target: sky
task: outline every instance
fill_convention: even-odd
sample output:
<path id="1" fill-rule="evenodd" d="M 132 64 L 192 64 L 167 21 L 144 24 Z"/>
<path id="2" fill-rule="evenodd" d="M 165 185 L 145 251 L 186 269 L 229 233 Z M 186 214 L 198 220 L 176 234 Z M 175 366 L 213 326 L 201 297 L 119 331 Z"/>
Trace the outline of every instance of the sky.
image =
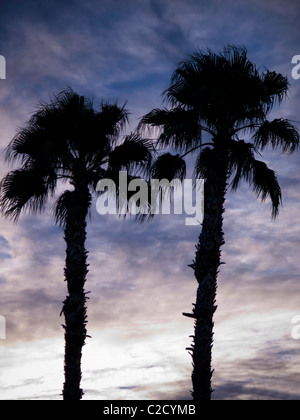
<path id="1" fill-rule="evenodd" d="M 169 86 L 171 74 L 181 60 L 198 48 L 222 51 L 225 44 L 245 45 L 250 59 L 263 71 L 266 67 L 287 76 L 290 83 L 288 98 L 270 114 L 269 118 L 289 118 L 300 129 L 300 81 L 291 77 L 293 56 L 300 54 L 300 3 L 294 0 L 113 0 L 59 1 L 1 0 L 0 5 L 0 54 L 6 59 L 6 79 L 0 80 L 0 178 L 11 169 L 3 158 L 3 150 L 36 109 L 39 103 L 68 86 L 78 93 L 94 99 L 95 107 L 104 99 L 126 105 L 131 114 L 127 132 L 135 129 L 141 116 L 154 108 L 163 107 L 161 93 Z M 185 348 L 190 346 L 193 329 L 192 320 L 182 316 L 182 312 L 190 312 L 196 293 L 196 282 L 190 267 L 201 226 L 185 226 L 184 215 L 158 215 L 151 223 L 139 224 L 110 215 L 100 216 L 93 200 L 87 238 L 90 266 L 85 290 L 90 291 L 88 303 L 88 338 L 83 350 L 82 376 L 83 399 L 147 400 L 154 399 L 191 399 L 191 359 Z M 217 309 L 215 316 L 213 359 L 213 400 L 285 400 L 300 399 L 300 342 L 293 332 L 293 319 L 300 315 L 299 243 L 300 233 L 300 151 L 288 157 L 277 151 L 266 151 L 263 156 L 268 165 L 277 172 L 284 197 L 278 220 L 272 221 L 269 202 L 261 204 L 247 185 L 242 184 L 238 191 L 227 195 L 224 222 L 225 244 L 222 249 L 222 264 L 218 279 Z M 0 399 L 58 400 L 62 398 L 64 343 L 61 308 L 67 292 L 63 274 L 65 246 L 62 231 L 54 224 L 49 203 L 46 211 L 39 215 L 22 214 L 17 224 L 0 217 L 0 322 L 5 320 L 6 338 L 0 338 Z"/>

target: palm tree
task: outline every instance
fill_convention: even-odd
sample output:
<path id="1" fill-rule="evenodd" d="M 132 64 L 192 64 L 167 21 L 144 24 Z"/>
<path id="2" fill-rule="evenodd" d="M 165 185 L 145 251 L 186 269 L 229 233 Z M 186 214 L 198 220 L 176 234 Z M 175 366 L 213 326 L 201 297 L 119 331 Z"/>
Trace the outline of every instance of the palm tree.
<path id="1" fill-rule="evenodd" d="M 29 120 L 26 127 L 21 129 L 6 148 L 6 160 L 20 164 L 20 168 L 13 170 L 6 175 L 1 183 L 0 207 L 5 216 L 17 220 L 22 210 L 28 210 L 34 214 L 44 210 L 47 198 L 54 195 L 58 180 L 68 182 L 70 188 L 61 194 L 53 207 L 54 219 L 64 230 L 64 238 L 66 242 L 65 279 L 67 283 L 68 295 L 63 304 L 62 312 L 65 317 L 65 379 L 63 394 L 64 400 L 80 400 L 83 394 L 80 384 L 81 378 L 81 363 L 82 349 L 87 335 L 86 294 L 84 289 L 87 273 L 87 252 L 85 248 L 87 215 L 92 201 L 92 194 L 99 180 L 103 178 L 118 179 L 119 170 L 129 169 L 148 164 L 151 157 L 152 143 L 136 134 L 126 135 L 121 145 L 117 140 L 128 119 L 128 110 L 115 104 L 102 103 L 98 111 L 94 110 L 92 101 L 68 89 L 56 95 L 48 104 L 42 103 L 38 110 Z"/>
<path id="2" fill-rule="evenodd" d="M 184 157 L 190 153 L 198 151 L 193 177 L 204 179 L 204 217 L 194 260 L 191 266 L 198 284 L 196 299 L 192 313 L 182 314 L 195 320 L 193 343 L 189 349 L 193 363 L 192 381 L 193 387 L 192 395 L 195 400 L 210 400 L 212 391 L 211 380 L 213 372 L 211 368 L 213 337 L 213 315 L 217 308 L 216 301 L 217 277 L 221 259 L 221 248 L 224 243 L 224 235 L 222 229 L 225 197 L 229 188 L 236 190 L 242 180 L 246 180 L 261 200 L 270 199 L 273 219 L 277 216 L 282 197 L 276 173 L 257 157 L 268 146 L 288 154 L 294 152 L 299 144 L 299 134 L 295 127 L 286 119 L 278 118 L 271 121 L 267 121 L 267 115 L 275 103 L 280 103 L 287 94 L 288 86 L 287 78 L 276 72 L 267 70 L 261 73 L 247 57 L 247 51 L 245 47 L 226 46 L 223 53 L 198 50 L 180 63 L 172 75 L 171 86 L 162 94 L 170 108 L 154 109 L 141 119 L 140 128 L 154 128 L 160 130 L 157 143 L 160 147 L 170 147 L 180 152 L 175 156 L 167 152 L 159 157 L 153 165 L 152 172 L 156 177 L 171 179 L 177 177 L 184 178 L 186 169 Z"/>

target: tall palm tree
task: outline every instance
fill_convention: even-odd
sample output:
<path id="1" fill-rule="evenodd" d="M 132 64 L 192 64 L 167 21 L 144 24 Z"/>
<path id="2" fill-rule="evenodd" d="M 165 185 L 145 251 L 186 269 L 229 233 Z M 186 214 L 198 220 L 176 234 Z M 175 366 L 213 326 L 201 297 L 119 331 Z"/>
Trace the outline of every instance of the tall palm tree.
<path id="1" fill-rule="evenodd" d="M 198 50 L 179 64 L 172 76 L 171 85 L 163 94 L 169 108 L 152 110 L 141 119 L 140 127 L 159 128 L 160 132 L 157 142 L 159 146 L 173 148 L 181 153 L 175 156 L 169 153 L 162 154 L 154 164 L 152 170 L 155 177 L 173 178 L 178 177 L 184 178 L 186 167 L 184 157 L 190 153 L 198 151 L 194 171 L 194 178 L 204 178 L 204 217 L 194 260 L 191 266 L 198 284 L 196 299 L 192 313 L 182 314 L 196 320 L 192 346 L 189 348 L 193 362 L 192 382 L 193 386 L 192 396 L 196 400 L 211 400 L 213 325 L 213 315 L 217 308 L 216 301 L 217 277 L 221 259 L 221 248 L 224 243 L 224 235 L 222 229 L 225 197 L 229 188 L 236 190 L 243 179 L 247 181 L 261 201 L 270 198 L 273 218 L 277 217 L 282 196 L 276 173 L 257 157 L 268 146 L 286 153 L 293 153 L 299 145 L 299 135 L 297 129 L 286 119 L 278 118 L 271 121 L 267 120 L 267 115 L 275 103 L 280 103 L 288 92 L 288 79 L 277 72 L 266 70 L 261 73 L 247 57 L 247 50 L 243 47 L 227 46 L 222 53 Z"/>
<path id="2" fill-rule="evenodd" d="M 82 349 L 87 335 L 86 294 L 84 289 L 87 273 L 87 252 L 85 248 L 87 215 L 92 201 L 92 194 L 99 180 L 103 178 L 118 179 L 119 170 L 130 169 L 150 163 L 152 143 L 136 134 L 127 135 L 121 144 L 118 138 L 128 119 L 128 110 L 115 104 L 101 103 L 99 110 L 95 110 L 91 101 L 68 89 L 56 95 L 48 104 L 42 103 L 38 110 L 29 120 L 26 127 L 21 129 L 6 148 L 6 157 L 8 161 L 18 163 L 20 167 L 8 173 L 1 182 L 0 207 L 5 216 L 17 220 L 22 210 L 28 210 L 34 214 L 44 210 L 47 198 L 54 195 L 58 180 L 68 181 L 70 188 L 61 194 L 53 207 L 54 219 L 64 230 L 64 238 L 66 242 L 65 279 L 67 283 L 68 295 L 63 304 L 62 312 L 65 317 L 65 379 L 63 394 L 65 400 L 80 400 L 83 392 L 80 386 Z"/>

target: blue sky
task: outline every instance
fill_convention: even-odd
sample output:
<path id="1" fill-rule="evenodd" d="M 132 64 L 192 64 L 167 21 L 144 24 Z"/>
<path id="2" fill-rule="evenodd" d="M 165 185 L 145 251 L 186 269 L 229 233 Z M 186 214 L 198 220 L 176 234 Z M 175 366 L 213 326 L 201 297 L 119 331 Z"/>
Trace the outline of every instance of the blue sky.
<path id="1" fill-rule="evenodd" d="M 127 131 L 134 130 L 141 116 L 153 108 L 162 106 L 161 93 L 168 85 L 177 63 L 197 48 L 221 51 L 226 43 L 246 46 L 251 60 L 262 70 L 266 67 L 288 76 L 290 83 L 289 97 L 270 116 L 300 121 L 300 80 L 291 79 L 292 57 L 300 53 L 300 10 L 295 1 L 260 0 L 240 1 L 152 0 L 57 1 L 1 0 L 0 5 L 0 54 L 6 58 L 7 80 L 0 80 L 0 117 L 1 177 L 9 170 L 1 153 L 19 128 L 23 126 L 40 102 L 67 86 L 84 95 L 94 98 L 95 106 L 103 99 L 126 103 L 132 115 Z M 189 346 L 193 327 L 192 322 L 180 314 L 190 310 L 195 299 L 196 283 L 189 265 L 193 259 L 200 226 L 185 226 L 183 216 L 159 216 L 151 224 L 137 225 L 132 221 L 100 216 L 93 202 L 87 240 L 90 268 L 86 289 L 91 291 L 88 307 L 88 329 L 90 336 L 83 352 L 83 385 L 86 399 L 190 399 L 191 360 L 184 348 Z M 283 190 L 283 206 L 277 221 L 271 221 L 269 203 L 261 204 L 245 184 L 238 192 L 228 194 L 224 224 L 225 240 L 218 290 L 213 361 L 215 370 L 213 381 L 214 399 L 299 399 L 300 342 L 291 338 L 292 317 L 300 314 L 299 250 L 300 152 L 288 157 L 277 152 L 265 151 L 264 159 L 276 171 Z M 54 224 L 49 210 L 37 216 L 23 214 L 17 225 L 0 218 L 0 313 L 7 321 L 6 339 L 0 341 L 0 399 L 59 399 L 63 382 L 63 320 L 59 315 L 66 292 L 63 274 L 65 248 L 62 232 Z"/>

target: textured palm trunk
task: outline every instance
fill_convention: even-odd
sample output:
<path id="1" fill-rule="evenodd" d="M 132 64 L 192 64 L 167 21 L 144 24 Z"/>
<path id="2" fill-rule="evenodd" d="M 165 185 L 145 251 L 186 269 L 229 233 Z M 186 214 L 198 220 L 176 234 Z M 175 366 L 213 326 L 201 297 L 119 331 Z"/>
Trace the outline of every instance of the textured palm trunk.
<path id="1" fill-rule="evenodd" d="M 65 372 L 65 381 L 63 391 L 63 396 L 64 400 L 81 400 L 84 391 L 80 388 L 81 376 L 81 367 L 82 347 L 84 346 L 87 333 L 86 328 L 87 319 L 85 302 L 87 298 L 84 289 L 86 278 L 88 272 L 87 257 L 87 252 L 85 248 L 86 232 L 86 218 L 91 199 L 88 188 L 81 185 L 71 193 L 72 196 L 68 211 L 65 229 L 66 252 L 65 279 L 67 281 L 68 295 L 63 305 L 62 311 L 65 317 L 65 364 L 64 368 Z"/>
<path id="2" fill-rule="evenodd" d="M 226 162 L 222 159 L 221 154 L 214 153 L 214 163 L 209 170 L 204 189 L 204 216 L 202 229 L 196 249 L 195 261 L 191 266 L 194 270 L 194 274 L 198 283 L 197 295 L 192 314 L 183 314 L 195 319 L 195 326 L 192 347 L 187 349 L 191 351 L 193 362 L 192 382 L 193 386 L 192 396 L 194 400 L 210 400 L 212 391 L 211 382 L 213 371 L 211 367 L 212 357 L 213 333 L 213 315 L 217 308 L 216 303 L 216 298 L 218 267 L 221 265 L 221 247 L 224 243 L 224 235 L 222 230 L 225 196 L 226 192 L 227 168 Z"/>

